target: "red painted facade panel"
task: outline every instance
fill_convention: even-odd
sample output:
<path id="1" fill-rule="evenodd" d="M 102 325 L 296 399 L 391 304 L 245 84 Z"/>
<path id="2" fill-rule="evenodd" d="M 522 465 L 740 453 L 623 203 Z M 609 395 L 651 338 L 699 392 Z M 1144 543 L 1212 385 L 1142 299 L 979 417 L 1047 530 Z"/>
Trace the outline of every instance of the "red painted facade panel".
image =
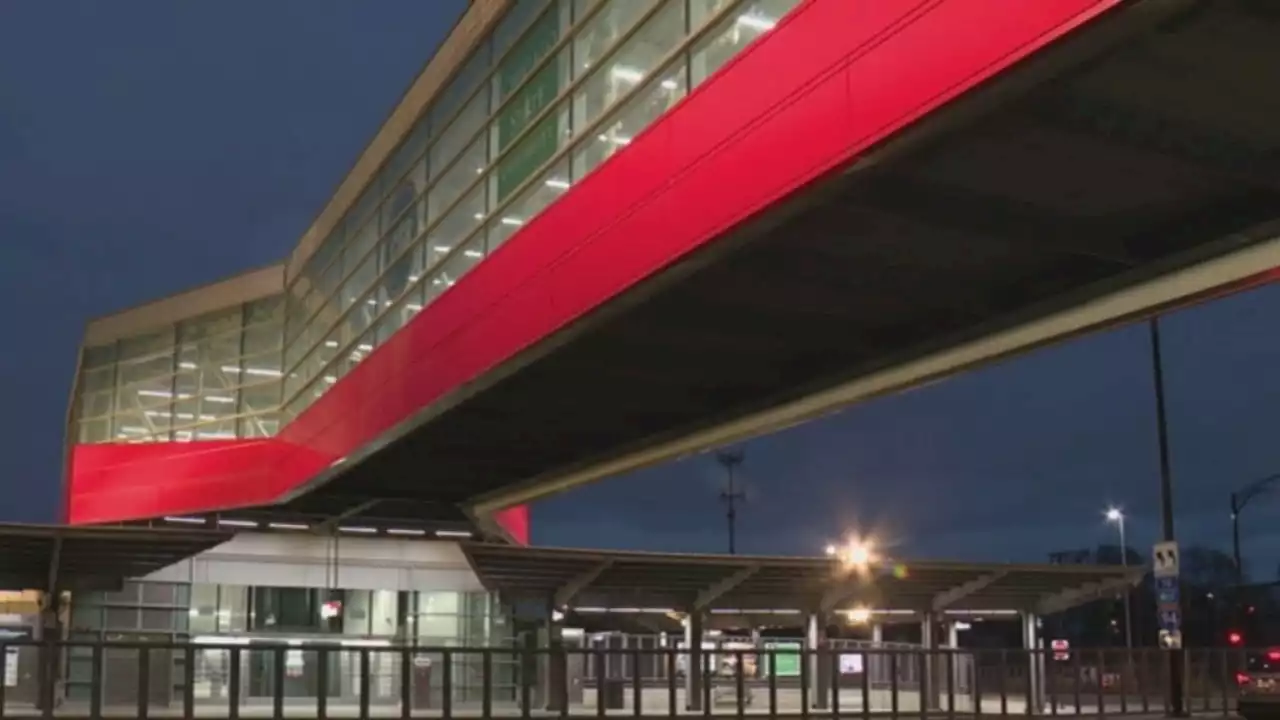
<path id="1" fill-rule="evenodd" d="M 307 481 L 315 471 L 369 443 L 419 409 L 435 402 L 772 204 L 837 168 L 924 114 L 1118 3 L 1114 0 L 1050 0 L 994 2 L 967 0 L 809 0 L 610 160 L 534 219 L 284 429 L 267 457 L 272 477 L 260 486 L 218 469 L 216 481 L 194 464 L 184 468 L 195 476 L 165 476 L 169 489 L 152 494 L 176 506 L 193 507 L 214 497 L 248 504 L 260 502 L 265 486 L 282 493 Z M 96 516 L 135 517 L 158 514 L 156 503 L 136 505 L 131 494 L 112 505 L 101 488 Z M 81 470 L 73 465 L 73 499 Z"/>

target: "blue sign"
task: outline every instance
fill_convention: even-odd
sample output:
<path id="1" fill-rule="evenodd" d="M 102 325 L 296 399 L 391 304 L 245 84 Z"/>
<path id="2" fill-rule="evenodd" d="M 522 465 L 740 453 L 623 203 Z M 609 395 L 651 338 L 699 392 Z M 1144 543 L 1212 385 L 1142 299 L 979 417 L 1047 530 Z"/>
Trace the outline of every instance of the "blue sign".
<path id="1" fill-rule="evenodd" d="M 1159 617 L 1159 623 L 1162 630 L 1166 630 L 1172 632 L 1177 631 L 1180 627 L 1180 610 L 1176 608 L 1161 608 L 1158 613 Z"/>
<path id="2" fill-rule="evenodd" d="M 1158 592 L 1171 591 L 1176 592 L 1178 587 L 1178 578 L 1174 577 L 1160 577 L 1155 579 L 1155 586 Z"/>

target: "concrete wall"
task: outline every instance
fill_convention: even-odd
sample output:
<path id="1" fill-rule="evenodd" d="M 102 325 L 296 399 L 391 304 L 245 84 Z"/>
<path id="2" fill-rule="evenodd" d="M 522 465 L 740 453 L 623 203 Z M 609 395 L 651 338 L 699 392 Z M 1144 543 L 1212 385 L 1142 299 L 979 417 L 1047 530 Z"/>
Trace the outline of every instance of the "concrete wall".
<path id="1" fill-rule="evenodd" d="M 349 589 L 415 591 L 420 590 L 471 592 L 484 591 L 483 587 L 456 543 L 412 539 L 370 538 L 342 536 L 337 539 L 337 580 L 333 576 L 334 539 L 300 532 L 296 534 L 247 533 L 195 557 L 149 575 L 144 579 L 169 582 L 284 587 L 319 587 L 334 586 Z"/>

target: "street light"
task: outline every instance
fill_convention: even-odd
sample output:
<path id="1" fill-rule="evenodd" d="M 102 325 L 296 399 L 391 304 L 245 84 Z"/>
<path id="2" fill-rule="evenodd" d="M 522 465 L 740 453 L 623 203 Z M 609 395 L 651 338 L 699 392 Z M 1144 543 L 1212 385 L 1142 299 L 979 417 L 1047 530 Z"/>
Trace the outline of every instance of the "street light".
<path id="1" fill-rule="evenodd" d="M 1125 526 L 1125 515 L 1121 509 L 1113 506 L 1108 508 L 1105 513 L 1106 520 L 1117 525 L 1119 532 L 1122 567 L 1128 570 L 1127 553 L 1127 546 Z M 1125 585 L 1123 600 L 1125 637 L 1126 647 L 1131 651 L 1133 647 L 1132 643 L 1130 597 L 1129 586 Z"/>
<path id="2" fill-rule="evenodd" d="M 870 565 L 879 559 L 873 541 L 854 536 L 839 545 L 827 545 L 826 554 L 838 560 L 844 569 L 856 571 L 866 571 Z"/>

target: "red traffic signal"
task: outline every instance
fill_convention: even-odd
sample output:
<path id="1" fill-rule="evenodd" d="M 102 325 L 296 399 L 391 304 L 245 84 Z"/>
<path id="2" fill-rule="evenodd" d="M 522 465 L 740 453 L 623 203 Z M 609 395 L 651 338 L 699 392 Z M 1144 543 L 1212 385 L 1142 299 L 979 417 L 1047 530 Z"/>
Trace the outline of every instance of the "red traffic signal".
<path id="1" fill-rule="evenodd" d="M 1232 631 L 1227 634 L 1228 644 L 1232 646 L 1240 646 L 1243 642 L 1243 637 L 1241 633 L 1237 631 Z"/>

